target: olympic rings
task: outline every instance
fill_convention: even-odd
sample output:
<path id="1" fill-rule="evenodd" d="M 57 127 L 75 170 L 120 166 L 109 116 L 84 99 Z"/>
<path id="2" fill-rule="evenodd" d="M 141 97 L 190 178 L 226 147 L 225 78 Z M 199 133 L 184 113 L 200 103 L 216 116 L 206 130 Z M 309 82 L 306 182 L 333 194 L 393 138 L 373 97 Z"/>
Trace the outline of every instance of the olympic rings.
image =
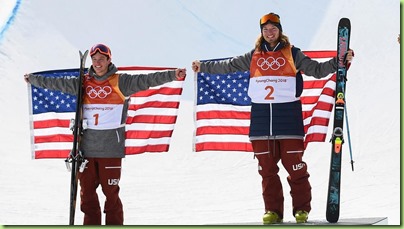
<path id="1" fill-rule="evenodd" d="M 87 86 L 86 88 L 86 92 L 88 96 L 92 99 L 97 98 L 97 97 L 103 99 L 107 97 L 112 91 L 112 88 L 110 86 L 106 86 L 102 87 L 98 86 L 94 88 L 91 86 Z"/>
<path id="2" fill-rule="evenodd" d="M 273 57 L 269 57 L 266 59 L 265 59 L 262 57 L 257 60 L 257 66 L 258 66 L 263 70 L 265 71 L 269 69 L 270 68 L 273 70 L 277 70 L 281 67 L 285 65 L 286 62 L 284 58 L 283 57 L 279 57 L 276 59 Z"/>

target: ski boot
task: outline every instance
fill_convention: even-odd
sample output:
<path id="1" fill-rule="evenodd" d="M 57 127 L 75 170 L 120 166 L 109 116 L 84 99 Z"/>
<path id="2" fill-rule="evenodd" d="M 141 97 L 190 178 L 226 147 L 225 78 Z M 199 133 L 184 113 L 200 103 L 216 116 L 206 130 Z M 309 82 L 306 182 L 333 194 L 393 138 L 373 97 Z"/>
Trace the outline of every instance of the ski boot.
<path id="1" fill-rule="evenodd" d="M 307 223 L 308 217 L 309 212 L 308 214 L 308 212 L 303 210 L 300 210 L 295 213 L 296 223 Z"/>
<path id="2" fill-rule="evenodd" d="M 283 221 L 276 212 L 270 211 L 268 211 L 268 212 L 264 214 L 263 219 L 263 224 L 275 224 L 282 223 Z"/>

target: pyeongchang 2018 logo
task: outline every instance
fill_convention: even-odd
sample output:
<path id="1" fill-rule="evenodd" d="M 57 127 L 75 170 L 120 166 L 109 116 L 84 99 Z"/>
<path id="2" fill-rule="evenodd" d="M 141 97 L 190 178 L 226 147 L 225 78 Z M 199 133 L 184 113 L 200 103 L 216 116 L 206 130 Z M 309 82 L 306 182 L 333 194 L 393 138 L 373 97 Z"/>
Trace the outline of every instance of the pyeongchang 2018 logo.
<path id="1" fill-rule="evenodd" d="M 279 57 L 275 59 L 274 57 L 269 57 L 265 59 L 265 58 L 262 57 L 257 60 L 257 66 L 261 68 L 261 69 L 265 71 L 269 69 L 276 70 L 280 69 L 280 67 L 284 66 L 286 62 L 284 58 L 283 57 Z"/>
<path id="2" fill-rule="evenodd" d="M 93 87 L 91 86 L 87 86 L 86 89 L 86 94 L 92 99 L 98 98 L 103 99 L 107 97 L 112 92 L 112 88 L 109 86 L 100 87 L 100 86 Z"/>

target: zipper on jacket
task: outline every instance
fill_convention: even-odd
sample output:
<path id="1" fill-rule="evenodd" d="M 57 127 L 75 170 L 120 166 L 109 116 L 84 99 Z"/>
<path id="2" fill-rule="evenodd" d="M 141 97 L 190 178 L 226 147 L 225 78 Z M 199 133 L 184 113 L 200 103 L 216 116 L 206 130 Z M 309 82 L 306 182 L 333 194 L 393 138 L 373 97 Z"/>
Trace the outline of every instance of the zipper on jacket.
<path id="1" fill-rule="evenodd" d="M 120 140 L 119 134 L 117 129 L 116 132 L 118 142 L 119 144 Z"/>
<path id="2" fill-rule="evenodd" d="M 273 120 L 272 107 L 272 103 L 269 103 L 270 107 L 270 116 L 269 114 L 270 118 L 269 116 L 270 120 L 270 124 L 269 122 L 270 128 L 269 126 L 270 130 L 270 136 L 274 135 L 273 134 L 273 128 L 272 130 L 273 124 Z"/>

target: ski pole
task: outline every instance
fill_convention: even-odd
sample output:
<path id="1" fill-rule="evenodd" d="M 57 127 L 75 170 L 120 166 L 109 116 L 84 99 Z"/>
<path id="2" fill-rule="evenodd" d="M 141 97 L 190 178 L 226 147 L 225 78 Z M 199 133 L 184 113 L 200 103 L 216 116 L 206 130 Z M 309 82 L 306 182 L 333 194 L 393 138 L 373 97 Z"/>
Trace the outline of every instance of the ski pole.
<path id="1" fill-rule="evenodd" d="M 348 119 L 347 107 L 346 100 L 346 95 L 344 89 L 345 80 L 341 82 L 342 86 L 342 91 L 344 95 L 345 99 L 345 107 L 344 109 L 346 121 L 347 130 L 348 138 L 349 149 L 350 153 L 351 165 L 352 171 L 354 171 L 354 163 L 352 153 L 351 140 L 350 135 L 350 131 Z"/>

